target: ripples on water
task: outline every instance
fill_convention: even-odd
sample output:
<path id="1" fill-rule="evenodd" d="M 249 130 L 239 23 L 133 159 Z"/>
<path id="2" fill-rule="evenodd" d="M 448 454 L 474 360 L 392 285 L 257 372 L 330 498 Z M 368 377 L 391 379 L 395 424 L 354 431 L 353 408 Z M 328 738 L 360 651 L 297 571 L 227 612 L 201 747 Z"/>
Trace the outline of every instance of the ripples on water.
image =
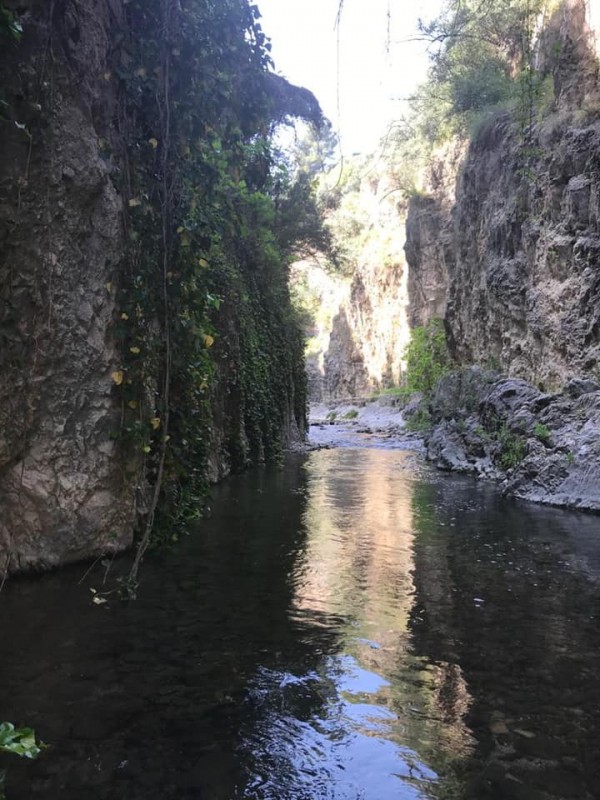
<path id="1" fill-rule="evenodd" d="M 99 566 L 80 584 L 85 568 L 71 568 L 40 579 L 9 582 L 0 597 L 0 633 L 3 642 L 0 717 L 34 725 L 51 747 L 36 763 L 9 762 L 9 800 L 37 797 L 66 800 L 242 800 L 388 800 L 504 798 L 539 800 L 600 797 L 600 635 L 599 628 L 600 524 L 598 518 L 507 502 L 492 488 L 463 479 L 441 477 L 424 469 L 414 453 L 347 448 L 291 458 L 284 469 L 259 471 L 228 481 L 215 490 L 212 518 L 171 552 L 151 556 L 144 565 L 142 590 L 137 602 L 92 605 L 90 587 L 100 589 L 104 570 Z M 117 561 L 109 575 L 110 584 L 128 565 Z"/>

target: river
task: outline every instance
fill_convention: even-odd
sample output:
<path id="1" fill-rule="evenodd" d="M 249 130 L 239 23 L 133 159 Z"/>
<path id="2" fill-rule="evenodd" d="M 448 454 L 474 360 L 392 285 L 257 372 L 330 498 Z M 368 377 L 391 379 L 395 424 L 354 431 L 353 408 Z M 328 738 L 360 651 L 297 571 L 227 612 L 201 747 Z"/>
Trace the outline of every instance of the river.
<path id="1" fill-rule="evenodd" d="M 289 456 L 282 468 L 258 469 L 215 487 L 211 516 L 169 550 L 146 557 L 137 601 L 125 602 L 110 593 L 100 605 L 93 601 L 127 570 L 126 558 L 107 565 L 69 567 L 48 576 L 7 581 L 0 596 L 1 677 L 0 718 L 33 725 L 48 746 L 36 763 L 5 757 L 8 800 L 239 800 L 460 800 L 486 798 L 533 800 L 600 797 L 600 524 L 599 518 L 509 501 L 495 487 L 430 471 L 416 453 L 393 448 L 350 447 Z"/>

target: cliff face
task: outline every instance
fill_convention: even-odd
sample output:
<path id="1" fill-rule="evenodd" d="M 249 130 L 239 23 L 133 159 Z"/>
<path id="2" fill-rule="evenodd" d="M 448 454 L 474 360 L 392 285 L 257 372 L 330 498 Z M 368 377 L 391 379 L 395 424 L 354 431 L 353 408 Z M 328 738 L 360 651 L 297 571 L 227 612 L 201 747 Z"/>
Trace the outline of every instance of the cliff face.
<path id="1" fill-rule="evenodd" d="M 115 305 L 115 280 L 122 266 L 124 249 L 121 201 L 110 174 L 113 166 L 102 157 L 102 148 L 114 140 L 115 95 L 104 77 L 108 69 L 109 31 L 119 21 L 118 4 L 104 2 L 71 4 L 65 10 L 48 3 L 29 3 L 27 34 L 19 46 L 7 47 L 1 60 L 0 83 L 15 121 L 1 120 L 3 156 L 0 162 L 0 319 L 2 368 L 0 372 L 0 568 L 22 569 L 32 565 L 46 566 L 124 547 L 131 542 L 136 509 L 135 490 L 124 455 L 109 434 L 119 426 L 120 411 L 115 402 L 110 372 L 117 359 L 111 328 Z"/>
<path id="2" fill-rule="evenodd" d="M 363 230 L 356 238 L 353 273 L 347 277 L 325 274 L 317 268 L 305 264 L 312 293 L 317 298 L 320 310 L 309 348 L 310 395 L 313 401 L 361 397 L 381 388 L 398 383 L 403 367 L 404 352 L 409 336 L 407 314 L 409 277 L 404 254 L 404 227 L 400 222 L 405 209 L 394 190 L 394 184 L 387 175 L 370 174 L 361 181 L 355 202 L 354 215 Z"/>
<path id="3" fill-rule="evenodd" d="M 600 357 L 600 282 L 597 265 L 600 254 L 600 123 L 597 112 L 597 62 L 585 4 L 574 0 L 565 4 L 548 24 L 542 41 L 544 68 L 554 81 L 555 100 L 553 113 L 526 131 L 507 113 L 497 115 L 483 126 L 470 145 L 456 184 L 456 200 L 452 208 L 443 207 L 447 195 L 433 189 L 431 199 L 410 204 L 407 255 L 413 273 L 448 277 L 446 325 L 452 350 L 460 362 L 489 365 L 549 388 L 562 385 L 570 375 L 596 371 Z"/>
<path id="4" fill-rule="evenodd" d="M 122 0 L 30 0 L 12 4 L 25 31 L 20 43 L 3 37 L 0 44 L 0 135 L 2 142 L 0 181 L 0 573 L 47 567 L 126 548 L 132 543 L 134 528 L 148 508 L 148 485 L 156 475 L 148 447 L 121 432 L 133 429 L 143 400 L 150 416 L 161 414 L 157 373 L 150 377 L 151 354 L 141 400 L 128 400 L 123 352 L 135 344 L 118 331 L 143 314 L 137 299 L 128 300 L 133 312 L 123 313 L 124 298 L 139 268 L 131 257 L 132 232 L 126 217 L 127 206 L 142 206 L 131 198 L 129 160 L 142 150 L 132 133 L 142 118 L 118 73 L 126 63 L 134 91 L 150 72 L 118 48 L 130 33 Z M 300 335 L 290 316 L 284 267 L 279 280 L 257 277 L 253 264 L 244 272 L 233 259 L 221 273 L 233 276 L 227 285 L 217 286 L 217 278 L 207 277 L 222 295 L 214 301 L 207 347 L 217 344 L 196 370 L 198 387 L 179 374 L 174 418 L 185 416 L 187 397 L 193 394 L 191 414 L 204 414 L 208 422 L 201 443 L 189 441 L 179 432 L 179 449 L 194 456 L 187 468 L 215 480 L 247 463 L 272 456 L 262 444 L 267 440 L 274 449 L 304 434 L 306 400 Z M 149 318 L 146 326 L 160 346 L 161 321 Z M 160 143 L 141 139 L 151 156 Z M 156 198 L 149 195 L 146 219 Z M 210 273 L 205 259 L 199 272 Z M 192 250 L 179 246 L 186 259 Z M 176 462 L 169 469 L 177 477 Z"/>
<path id="5" fill-rule="evenodd" d="M 411 198 L 406 223 L 406 237 L 405 252 L 408 265 L 408 295 L 409 299 L 408 316 L 410 327 L 426 326 L 431 319 L 445 317 L 449 279 L 449 272 L 454 262 L 454 246 L 453 233 L 449 221 L 455 198 L 457 177 L 465 152 L 465 143 L 455 139 L 435 153 L 426 172 L 424 183 L 424 192 Z"/>

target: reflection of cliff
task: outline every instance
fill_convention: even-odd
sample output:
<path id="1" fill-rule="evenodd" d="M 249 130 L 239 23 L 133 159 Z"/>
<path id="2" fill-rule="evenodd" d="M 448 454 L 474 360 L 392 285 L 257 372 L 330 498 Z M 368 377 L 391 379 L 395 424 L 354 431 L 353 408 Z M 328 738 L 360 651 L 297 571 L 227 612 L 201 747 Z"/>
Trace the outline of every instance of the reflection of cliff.
<path id="1" fill-rule="evenodd" d="M 305 526 L 309 534 L 302 568 L 297 575 L 294 606 L 302 611 L 347 619 L 348 648 L 362 667 L 390 681 L 390 686 L 378 692 L 378 702 L 391 710 L 399 721 L 396 736 L 399 743 L 427 753 L 432 763 L 438 765 L 468 751 L 470 740 L 462 719 L 468 707 L 469 698 L 460 668 L 450 663 L 431 663 L 414 654 L 410 632 L 415 592 L 413 546 L 415 484 L 410 480 L 406 454 L 363 450 L 358 459 L 355 451 L 336 450 L 320 453 L 308 463 L 308 502 L 305 514 Z"/>

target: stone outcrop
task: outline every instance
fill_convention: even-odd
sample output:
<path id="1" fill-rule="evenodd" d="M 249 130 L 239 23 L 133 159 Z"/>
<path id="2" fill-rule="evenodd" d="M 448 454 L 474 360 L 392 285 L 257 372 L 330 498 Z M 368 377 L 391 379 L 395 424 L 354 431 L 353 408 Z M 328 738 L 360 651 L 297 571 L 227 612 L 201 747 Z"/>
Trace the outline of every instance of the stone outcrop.
<path id="1" fill-rule="evenodd" d="M 600 384 L 587 379 L 572 379 L 560 394 L 545 394 L 521 379 L 501 377 L 493 372 L 473 368 L 450 374 L 440 382 L 429 405 L 434 427 L 427 440 L 427 456 L 438 468 L 472 474 L 499 481 L 507 494 L 523 499 L 558 506 L 600 511 Z"/>

